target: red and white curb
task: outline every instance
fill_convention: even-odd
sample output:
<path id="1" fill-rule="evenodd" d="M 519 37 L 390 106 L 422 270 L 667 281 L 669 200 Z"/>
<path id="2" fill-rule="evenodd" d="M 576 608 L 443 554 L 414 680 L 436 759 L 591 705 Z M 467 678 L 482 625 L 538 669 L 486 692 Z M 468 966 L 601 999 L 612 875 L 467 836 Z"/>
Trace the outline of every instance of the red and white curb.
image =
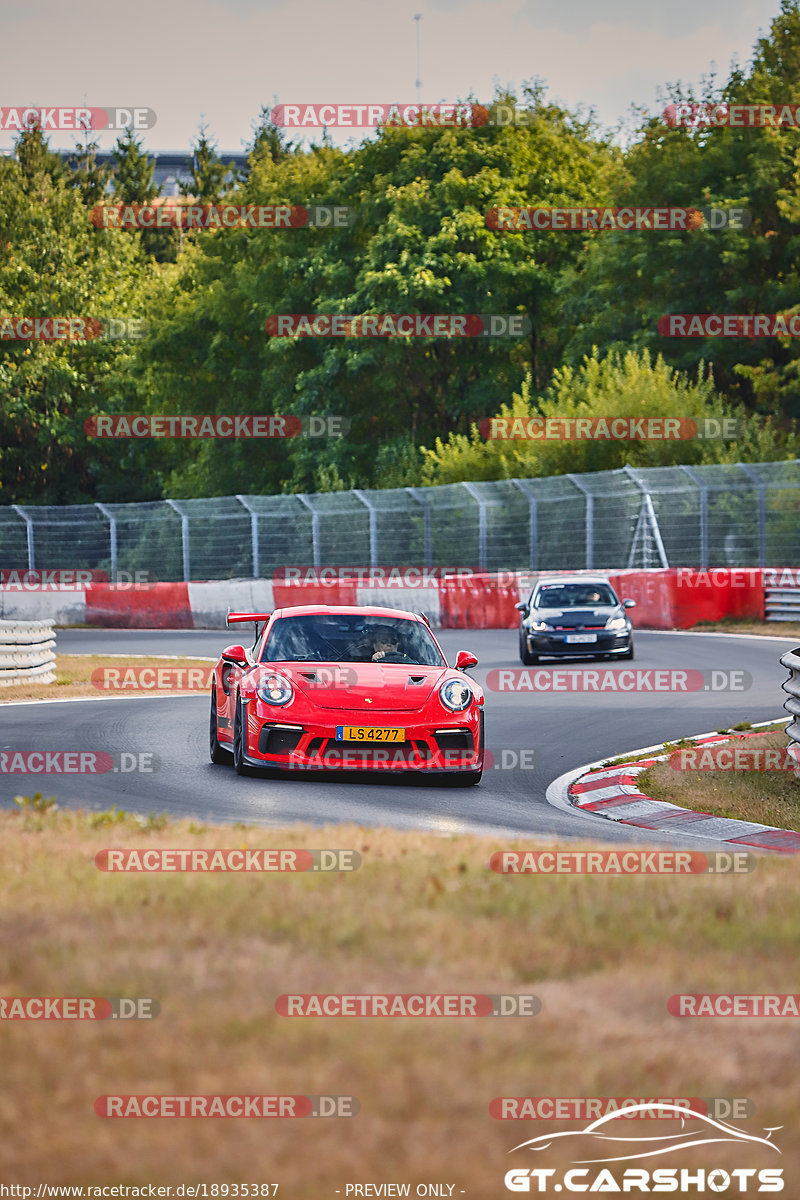
<path id="1" fill-rule="evenodd" d="M 767 825 L 720 817 L 651 798 L 637 789 L 636 777 L 655 763 L 667 760 L 670 754 L 658 753 L 667 743 L 639 750 L 642 758 L 597 770 L 598 763 L 586 765 L 562 776 L 551 784 L 547 791 L 548 802 L 563 810 L 582 813 L 645 829 L 713 841 L 732 846 L 747 846 L 775 853 L 800 853 L 800 833 Z M 684 739 L 698 745 L 713 745 L 730 740 L 730 734 L 707 733 Z M 762 722 L 760 726 L 771 726 L 777 722 Z M 741 737 L 756 736 L 745 732 Z"/>

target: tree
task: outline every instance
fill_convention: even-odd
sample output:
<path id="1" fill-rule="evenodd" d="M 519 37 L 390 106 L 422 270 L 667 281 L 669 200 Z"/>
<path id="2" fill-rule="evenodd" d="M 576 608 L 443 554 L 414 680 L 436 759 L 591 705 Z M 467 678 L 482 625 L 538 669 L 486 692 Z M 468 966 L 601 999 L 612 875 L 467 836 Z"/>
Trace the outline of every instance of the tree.
<path id="1" fill-rule="evenodd" d="M 158 196 L 158 189 L 154 182 L 155 163 L 144 150 L 129 126 L 118 139 L 112 152 L 114 160 L 114 199 L 116 203 L 127 205 L 148 205 Z M 146 229 L 132 234 L 138 241 L 144 254 L 152 256 L 156 262 L 176 262 L 180 240 L 179 232 L 167 228 L 157 229 Z"/>
<path id="2" fill-rule="evenodd" d="M 209 140 L 206 132 L 207 126 L 201 124 L 198 137 L 193 149 L 193 158 L 191 164 L 191 182 L 180 185 L 181 195 L 190 196 L 204 204 L 216 204 L 227 191 L 231 190 L 236 181 L 236 167 L 231 161 L 227 165 L 216 155 L 216 145 Z"/>
<path id="3" fill-rule="evenodd" d="M 559 317 L 552 304 L 559 273 L 578 256 L 579 243 L 561 235 L 500 234 L 486 225 L 487 210 L 499 204 L 595 203 L 608 193 L 607 178 L 619 156 L 588 122 L 549 104 L 533 89 L 534 117 L 530 126 L 513 129 L 487 125 L 472 129 L 388 128 L 350 152 L 324 144 L 274 158 L 268 137 L 252 155 L 250 177 L 227 197 L 237 203 L 349 207 L 357 216 L 347 228 L 233 229 L 195 235 L 191 251 L 183 255 L 180 282 L 157 334 L 137 355 L 136 376 L 143 402 L 166 411 L 337 414 L 352 422 L 348 437 L 314 443 L 297 439 L 279 448 L 262 444 L 176 446 L 166 486 L 174 496 L 239 491 L 244 477 L 252 490 L 312 490 L 336 480 L 348 486 L 380 483 L 383 470 L 399 480 L 416 467 L 412 446 L 460 430 L 496 409 L 498 397 L 508 397 L 532 368 L 544 380 L 557 364 Z M 531 315 L 536 338 L 285 339 L 266 335 L 263 322 L 271 313 L 482 313 Z"/>
<path id="4" fill-rule="evenodd" d="M 709 373 L 701 365 L 694 380 L 670 367 L 660 355 L 653 363 L 648 351 L 612 352 L 601 359 L 596 349 L 577 369 L 566 366 L 555 371 L 551 386 L 539 397 L 533 393 L 529 376 L 509 404 L 502 405 L 495 418 L 504 423 L 482 429 L 474 425 L 470 435 L 451 434 L 447 441 L 437 440 L 433 449 L 422 450 L 426 460 L 424 479 L 429 485 L 463 481 L 535 477 L 614 469 L 628 464 L 638 467 L 782 459 L 798 454 L 800 439 L 796 434 L 777 434 L 769 419 L 750 417 L 741 406 L 732 406 L 715 389 Z M 556 421 L 622 417 L 679 418 L 682 439 L 620 440 L 526 437 L 531 418 Z M 724 420 L 735 420 L 736 439 L 703 436 L 704 432 L 725 431 Z M 688 438 L 692 431 L 687 421 L 698 425 L 701 438 Z M 493 428 L 503 434 L 517 434 L 509 438 L 488 436 Z M 532 432 L 539 434 L 546 426 L 536 425 Z"/>
<path id="5" fill-rule="evenodd" d="M 122 364 L 131 354 L 131 342 L 102 340 L 0 340 L 0 501 L 61 504 L 135 493 L 152 496 L 152 469 L 145 469 L 143 449 L 112 442 L 90 442 L 83 429 L 86 417 L 113 404 Z M 16 159 L 0 158 L 0 313 L 7 318 L 106 318 L 145 314 L 153 270 L 142 262 L 126 231 L 93 229 L 79 188 L 74 188 L 37 130 L 19 137 Z M 126 466 L 131 476 L 124 482 Z"/>
<path id="6" fill-rule="evenodd" d="M 142 143 L 136 139 L 130 126 L 118 139 L 112 152 L 114 161 L 113 192 L 115 201 L 124 205 L 147 204 L 159 193 L 154 183 L 155 162 L 142 150 Z"/>
<path id="7" fill-rule="evenodd" d="M 605 349 L 648 348 L 682 370 L 695 370 L 701 361 L 713 362 L 716 384 L 732 398 L 784 420 L 800 415 L 799 347 L 790 339 L 666 338 L 657 333 L 657 318 L 668 313 L 786 313 L 796 311 L 800 287 L 797 252 L 800 241 L 800 206 L 797 202 L 800 160 L 796 146 L 797 130 L 790 127 L 670 127 L 659 117 L 646 117 L 625 159 L 625 170 L 614 193 L 615 204 L 668 205 L 745 209 L 753 215 L 749 228 L 700 229 L 684 232 L 612 232 L 586 235 L 586 248 L 574 268 L 567 270 L 559 285 L 566 362 L 576 365 L 597 344 Z M 707 80 L 700 97 L 673 86 L 666 100 L 709 103 L 784 105 L 800 87 L 800 9 L 796 0 L 782 0 L 781 11 L 772 23 L 770 35 L 758 41 L 749 73 L 735 67 L 723 87 Z"/>

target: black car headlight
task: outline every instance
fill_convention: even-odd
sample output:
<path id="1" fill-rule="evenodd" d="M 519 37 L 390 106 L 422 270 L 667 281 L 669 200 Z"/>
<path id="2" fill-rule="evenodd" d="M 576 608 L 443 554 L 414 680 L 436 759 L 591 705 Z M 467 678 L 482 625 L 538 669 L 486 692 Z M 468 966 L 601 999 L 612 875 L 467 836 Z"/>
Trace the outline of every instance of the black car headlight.
<path id="1" fill-rule="evenodd" d="M 553 627 L 545 621 L 541 620 L 535 620 L 530 623 L 530 630 L 533 632 L 541 632 L 551 630 Z"/>
<path id="2" fill-rule="evenodd" d="M 259 698 L 266 703 L 275 706 L 282 706 L 290 702 L 293 697 L 293 690 L 291 682 L 280 673 L 270 673 L 261 680 L 255 689 Z"/>
<path id="3" fill-rule="evenodd" d="M 439 696 L 442 703 L 447 709 L 454 712 L 461 711 L 467 708 L 474 697 L 474 693 L 467 683 L 457 679 L 451 679 L 443 684 L 439 690 Z"/>
<path id="4" fill-rule="evenodd" d="M 623 616 L 613 616 L 607 621 L 605 626 L 606 630 L 623 633 L 628 629 L 628 620 Z"/>

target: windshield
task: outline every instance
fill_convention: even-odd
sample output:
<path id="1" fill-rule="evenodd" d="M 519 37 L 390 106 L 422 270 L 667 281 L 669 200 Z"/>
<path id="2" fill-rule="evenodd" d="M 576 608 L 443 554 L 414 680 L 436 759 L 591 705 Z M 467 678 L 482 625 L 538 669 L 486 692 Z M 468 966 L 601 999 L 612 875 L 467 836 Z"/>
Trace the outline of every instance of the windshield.
<path id="1" fill-rule="evenodd" d="M 358 614 L 315 614 L 280 618 L 275 621 L 265 644 L 261 662 L 370 662 L 438 666 L 446 664 L 426 626 L 420 622 L 408 619 Z"/>
<path id="2" fill-rule="evenodd" d="M 581 607 L 616 606 L 619 602 L 607 584 L 592 584 L 576 583 L 561 585 L 542 585 L 534 594 L 532 607 L 536 609 L 549 608 L 557 608 L 561 609 Z"/>

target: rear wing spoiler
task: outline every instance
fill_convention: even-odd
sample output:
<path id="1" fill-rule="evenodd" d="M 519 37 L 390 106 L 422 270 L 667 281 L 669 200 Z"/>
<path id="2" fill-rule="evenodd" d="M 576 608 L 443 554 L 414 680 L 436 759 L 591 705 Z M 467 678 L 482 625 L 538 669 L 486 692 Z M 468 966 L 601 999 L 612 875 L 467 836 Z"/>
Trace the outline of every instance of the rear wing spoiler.
<path id="1" fill-rule="evenodd" d="M 267 621 L 272 614 L 263 612 L 257 613 L 242 613 L 228 612 L 225 625 L 229 626 L 234 623 Z"/>

